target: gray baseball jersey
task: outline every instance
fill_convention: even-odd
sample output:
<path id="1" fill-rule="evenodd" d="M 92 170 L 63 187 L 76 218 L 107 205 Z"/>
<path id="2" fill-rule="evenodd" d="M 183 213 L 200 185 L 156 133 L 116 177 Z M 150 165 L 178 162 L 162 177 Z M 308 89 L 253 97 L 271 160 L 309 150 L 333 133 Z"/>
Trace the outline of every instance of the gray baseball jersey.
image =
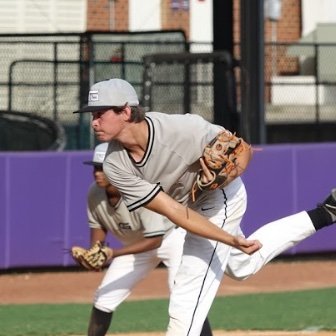
<path id="1" fill-rule="evenodd" d="M 111 206 L 108 202 L 105 191 L 105 189 L 98 187 L 94 182 L 90 187 L 88 194 L 87 212 L 90 229 L 91 228 L 105 229 L 109 231 L 125 245 L 129 245 L 145 237 L 152 237 L 160 235 L 163 235 L 171 229 L 175 225 L 164 217 L 154 212 L 148 210 L 144 208 L 140 208 L 130 213 L 127 208 L 124 202 L 121 199 L 116 206 Z"/>
<path id="2" fill-rule="evenodd" d="M 166 336 L 184 335 L 199 336 L 205 319 L 217 292 L 226 267 L 229 275 L 238 279 L 244 279 L 255 273 L 275 256 L 313 233 L 314 228 L 307 213 L 303 212 L 269 223 L 258 230 L 249 238 L 260 240 L 264 246 L 259 252 L 248 255 L 239 250 L 212 240 L 205 239 L 189 233 L 186 234 L 181 263 L 174 279 L 174 286 L 170 297 L 169 310 L 170 318 Z M 149 127 L 149 138 L 144 157 L 138 162 L 134 162 L 125 149 L 117 141 L 111 142 L 104 164 L 104 170 L 112 182 L 122 193 L 127 206 L 131 211 L 147 203 L 162 189 L 178 201 L 184 204 L 188 202 L 192 185 L 200 165 L 198 161 L 206 144 L 223 128 L 213 125 L 196 115 L 169 115 L 152 112 L 147 114 L 146 120 Z M 207 192 L 196 202 L 195 209 L 217 226 L 234 235 L 243 235 L 240 224 L 246 209 L 247 200 L 245 187 L 241 179 L 237 178 L 222 190 Z"/>
<path id="3" fill-rule="evenodd" d="M 184 204 L 188 202 L 192 185 L 197 173 L 200 168 L 199 159 L 206 144 L 222 130 L 221 126 L 211 124 L 200 116 L 188 114 L 182 115 L 170 115 L 158 112 L 147 112 L 146 119 L 149 130 L 148 144 L 144 155 L 141 161 L 135 162 L 117 140 L 110 143 L 103 166 L 104 171 L 109 178 L 111 183 L 116 186 L 122 194 L 128 209 L 132 211 L 148 203 L 161 189 L 179 202 Z"/>

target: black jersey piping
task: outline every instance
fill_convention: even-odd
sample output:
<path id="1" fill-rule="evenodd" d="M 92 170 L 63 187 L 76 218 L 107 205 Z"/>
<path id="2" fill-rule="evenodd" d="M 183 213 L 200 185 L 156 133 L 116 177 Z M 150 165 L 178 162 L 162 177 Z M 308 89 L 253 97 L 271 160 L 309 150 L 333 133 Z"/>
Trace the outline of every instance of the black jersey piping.
<path id="1" fill-rule="evenodd" d="M 133 161 L 137 167 L 142 167 L 145 165 L 149 158 L 153 148 L 154 138 L 155 132 L 153 122 L 149 117 L 146 117 L 145 120 L 148 126 L 148 142 L 147 147 L 144 154 L 143 158 L 138 162 Z"/>
<path id="2" fill-rule="evenodd" d="M 152 191 L 143 198 L 131 204 L 127 205 L 127 207 L 129 211 L 133 211 L 140 207 L 145 205 L 151 201 L 161 190 L 162 192 L 162 188 L 159 183 L 157 183 Z"/>
<path id="3" fill-rule="evenodd" d="M 204 276 L 201 288 L 200 289 L 196 304 L 193 312 L 189 328 L 187 334 L 187 336 L 189 335 L 191 330 L 197 309 L 199 305 L 199 301 L 203 290 L 206 278 L 212 262 L 214 258 L 215 253 L 218 246 L 219 242 L 216 242 L 214 249 L 209 262 L 208 265 L 207 270 Z M 224 227 L 227 217 L 227 197 L 223 189 L 222 188 L 222 192 L 224 200 L 225 212 L 225 216 L 222 224 L 221 227 L 222 228 Z"/>
<path id="4" fill-rule="evenodd" d="M 166 232 L 162 231 L 159 231 L 154 233 L 148 234 L 144 234 L 144 238 L 149 238 L 162 237 L 164 236 Z"/>

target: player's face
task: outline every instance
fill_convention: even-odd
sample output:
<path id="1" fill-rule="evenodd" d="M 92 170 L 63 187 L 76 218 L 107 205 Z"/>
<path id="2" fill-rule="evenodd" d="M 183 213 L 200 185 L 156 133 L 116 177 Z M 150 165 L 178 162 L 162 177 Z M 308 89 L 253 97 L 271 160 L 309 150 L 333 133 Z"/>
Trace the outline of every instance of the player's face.
<path id="1" fill-rule="evenodd" d="M 105 174 L 104 174 L 102 166 L 94 166 L 93 174 L 94 176 L 95 181 L 98 186 L 102 188 L 106 188 L 110 184 Z"/>
<path id="2" fill-rule="evenodd" d="M 96 136 L 99 141 L 106 142 L 117 138 L 119 134 L 122 130 L 125 122 L 125 116 L 123 112 L 119 113 L 116 113 L 111 109 L 103 111 L 92 112 L 92 120 L 91 124 Z"/>

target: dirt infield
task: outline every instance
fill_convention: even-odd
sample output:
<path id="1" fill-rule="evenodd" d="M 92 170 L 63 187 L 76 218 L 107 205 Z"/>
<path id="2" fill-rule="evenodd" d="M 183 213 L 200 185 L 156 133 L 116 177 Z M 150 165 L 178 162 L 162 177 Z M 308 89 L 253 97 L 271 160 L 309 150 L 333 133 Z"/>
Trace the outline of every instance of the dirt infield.
<path id="1" fill-rule="evenodd" d="M 226 331 L 222 331 L 218 330 L 214 332 L 214 336 L 306 336 L 335 336 L 335 332 L 315 332 L 311 331 L 293 332 L 285 332 L 279 331 L 281 332 L 271 331 L 232 331 L 234 332 Z M 165 334 L 163 333 L 133 333 L 129 334 L 112 334 L 115 336 L 165 336 Z"/>
<path id="2" fill-rule="evenodd" d="M 7 274 L 0 275 L 0 304 L 45 303 L 90 303 L 96 287 L 104 274 L 78 271 L 67 272 L 50 272 Z M 336 287 L 336 261 L 334 257 L 333 260 L 297 261 L 280 261 L 272 262 L 256 275 L 248 280 L 240 282 L 225 278 L 219 289 L 218 296 L 251 293 L 277 292 L 332 287 Z M 166 269 L 158 267 L 150 276 L 139 283 L 128 300 L 133 300 L 153 298 L 168 298 L 167 278 Z M 241 332 L 215 331 L 214 336 L 297 336 L 308 335 L 325 336 L 336 335 L 335 331 L 331 333 L 309 330 L 298 332 Z M 163 336 L 164 333 L 124 334 L 123 336 Z"/>

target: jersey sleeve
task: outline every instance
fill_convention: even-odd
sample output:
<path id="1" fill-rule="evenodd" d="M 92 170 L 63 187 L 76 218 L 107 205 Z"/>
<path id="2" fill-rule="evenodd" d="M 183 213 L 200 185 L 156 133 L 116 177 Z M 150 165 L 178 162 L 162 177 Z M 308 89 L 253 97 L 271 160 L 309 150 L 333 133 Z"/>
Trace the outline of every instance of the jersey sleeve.
<path id="1" fill-rule="evenodd" d="M 87 215 L 89 228 L 96 229 L 101 229 L 105 230 L 105 229 L 100 223 L 99 217 L 96 210 L 98 206 L 97 202 L 98 196 L 96 192 L 95 184 L 92 184 L 89 190 L 87 197 Z"/>
<path id="2" fill-rule="evenodd" d="M 111 143 L 103 164 L 104 173 L 109 180 L 109 182 L 115 186 L 121 194 L 124 201 L 129 211 L 132 211 L 145 205 L 153 199 L 162 189 L 159 183 L 152 183 L 138 176 L 136 169 L 132 164 L 128 155 L 125 151 L 117 148 L 113 148 L 113 144 Z"/>

